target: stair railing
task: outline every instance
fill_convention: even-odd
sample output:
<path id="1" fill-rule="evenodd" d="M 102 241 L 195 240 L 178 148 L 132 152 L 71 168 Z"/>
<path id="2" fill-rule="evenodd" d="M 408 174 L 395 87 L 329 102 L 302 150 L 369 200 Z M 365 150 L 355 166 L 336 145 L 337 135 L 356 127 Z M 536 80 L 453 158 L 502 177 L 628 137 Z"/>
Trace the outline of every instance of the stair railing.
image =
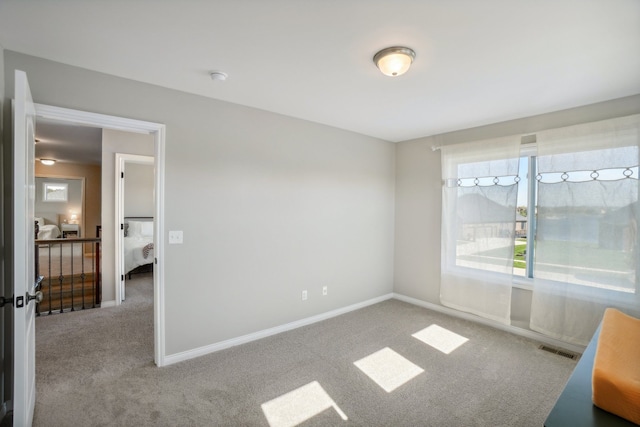
<path id="1" fill-rule="evenodd" d="M 101 237 L 94 238 L 75 238 L 35 240 L 35 256 L 36 276 L 45 276 L 40 289 L 44 295 L 43 301 L 37 305 L 36 310 L 37 315 L 59 313 L 99 307 L 101 302 L 100 245 L 101 245 Z"/>

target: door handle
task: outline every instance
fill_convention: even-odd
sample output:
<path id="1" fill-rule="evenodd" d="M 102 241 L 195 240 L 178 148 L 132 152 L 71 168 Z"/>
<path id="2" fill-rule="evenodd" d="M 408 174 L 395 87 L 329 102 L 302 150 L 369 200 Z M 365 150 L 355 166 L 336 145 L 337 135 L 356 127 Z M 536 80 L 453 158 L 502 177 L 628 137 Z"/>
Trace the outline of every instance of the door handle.
<path id="1" fill-rule="evenodd" d="M 44 296 L 42 292 L 38 290 L 41 286 L 44 276 L 38 276 L 34 284 L 34 288 L 37 292 L 32 295 L 26 292 L 25 297 L 19 296 L 16 297 L 15 304 L 16 308 L 22 308 L 25 304 L 24 300 L 26 299 L 26 304 L 28 305 L 30 301 L 35 299 L 37 303 L 40 303 L 43 299 Z M 3 305 L 9 302 L 13 302 L 13 299 L 9 300 L 3 297 Z"/>
<path id="2" fill-rule="evenodd" d="M 37 303 L 40 303 L 43 299 L 43 295 L 42 291 L 37 291 L 36 293 L 32 295 L 28 293 L 26 294 L 27 304 L 32 300 L 36 300 Z"/>
<path id="3" fill-rule="evenodd" d="M 36 290 L 35 294 L 32 295 L 27 292 L 25 296 L 26 296 L 26 302 L 28 305 L 31 300 L 36 300 L 37 303 L 40 303 L 43 299 L 44 295 L 43 294 L 40 290 L 44 276 L 39 275 L 41 276 L 37 276 L 34 286 L 34 290 Z"/>

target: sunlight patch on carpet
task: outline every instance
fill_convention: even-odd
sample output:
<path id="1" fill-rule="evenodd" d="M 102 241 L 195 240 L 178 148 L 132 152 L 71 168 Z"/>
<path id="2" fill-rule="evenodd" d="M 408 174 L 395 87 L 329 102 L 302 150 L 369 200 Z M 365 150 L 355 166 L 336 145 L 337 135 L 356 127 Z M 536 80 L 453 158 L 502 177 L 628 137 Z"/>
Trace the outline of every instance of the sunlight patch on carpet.
<path id="1" fill-rule="evenodd" d="M 449 354 L 456 349 L 468 341 L 468 339 L 449 330 L 441 327 L 435 324 L 434 324 L 412 335 L 415 338 L 429 345 L 445 354 Z"/>
<path id="2" fill-rule="evenodd" d="M 389 393 L 407 382 L 423 372 L 424 370 L 389 348 L 387 347 L 353 363 L 382 388 Z"/>
<path id="3" fill-rule="evenodd" d="M 268 422 L 271 427 L 294 427 L 306 421 L 330 408 L 334 408 L 340 417 L 346 421 L 348 418 L 326 392 L 316 380 L 299 388 L 278 397 L 261 405 Z"/>

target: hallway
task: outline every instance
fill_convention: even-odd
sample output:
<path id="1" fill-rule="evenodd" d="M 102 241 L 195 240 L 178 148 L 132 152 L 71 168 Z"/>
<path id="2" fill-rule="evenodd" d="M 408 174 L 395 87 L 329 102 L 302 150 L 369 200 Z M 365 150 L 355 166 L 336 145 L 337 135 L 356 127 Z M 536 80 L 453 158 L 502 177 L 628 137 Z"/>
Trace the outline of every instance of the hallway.
<path id="1" fill-rule="evenodd" d="M 104 381 L 130 376 L 132 371 L 144 368 L 156 369 L 153 360 L 153 274 L 142 274 L 127 281 L 127 300 L 120 306 L 38 317 L 36 323 L 36 405 L 33 426 L 74 425 L 73 418 L 65 419 L 63 415 L 70 413 L 69 407 L 88 404 L 84 391 L 96 387 Z M 95 419 L 95 424 L 110 423 L 111 420 Z M 107 403 L 92 401 L 97 406 Z M 93 411 L 85 406 L 81 411 Z M 54 414 L 55 422 L 49 417 Z"/>

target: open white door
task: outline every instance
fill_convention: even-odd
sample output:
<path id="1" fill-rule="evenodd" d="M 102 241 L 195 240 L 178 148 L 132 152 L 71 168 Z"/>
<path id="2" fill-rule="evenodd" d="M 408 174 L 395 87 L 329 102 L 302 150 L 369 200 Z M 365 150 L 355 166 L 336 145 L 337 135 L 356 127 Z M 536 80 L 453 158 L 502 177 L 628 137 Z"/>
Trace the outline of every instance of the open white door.
<path id="1" fill-rule="evenodd" d="M 32 425 L 35 403 L 35 304 L 33 300 L 35 296 L 34 237 L 34 205 L 35 193 L 34 162 L 35 140 L 35 108 L 25 72 L 15 70 L 15 94 L 13 127 L 14 135 L 14 187 L 13 232 L 14 266 L 14 388 L 13 401 L 14 411 L 13 420 L 15 426 L 28 426 Z"/>

